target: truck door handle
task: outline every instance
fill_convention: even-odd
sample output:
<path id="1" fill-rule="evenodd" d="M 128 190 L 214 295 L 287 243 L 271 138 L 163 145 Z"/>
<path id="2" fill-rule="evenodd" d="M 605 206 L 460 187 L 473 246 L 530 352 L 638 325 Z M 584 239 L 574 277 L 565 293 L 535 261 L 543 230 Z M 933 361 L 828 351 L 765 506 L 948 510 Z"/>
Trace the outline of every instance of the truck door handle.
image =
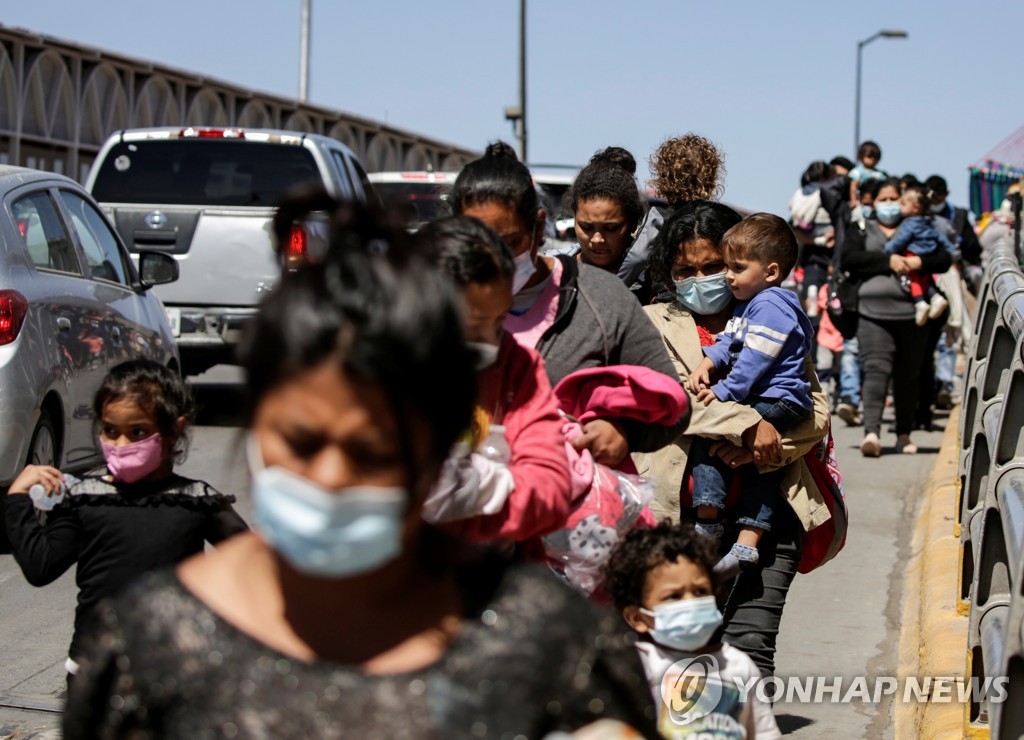
<path id="1" fill-rule="evenodd" d="M 69 318 L 63 317 L 59 317 L 56 319 L 56 323 L 59 330 L 63 332 L 70 331 L 71 327 L 71 322 Z"/>

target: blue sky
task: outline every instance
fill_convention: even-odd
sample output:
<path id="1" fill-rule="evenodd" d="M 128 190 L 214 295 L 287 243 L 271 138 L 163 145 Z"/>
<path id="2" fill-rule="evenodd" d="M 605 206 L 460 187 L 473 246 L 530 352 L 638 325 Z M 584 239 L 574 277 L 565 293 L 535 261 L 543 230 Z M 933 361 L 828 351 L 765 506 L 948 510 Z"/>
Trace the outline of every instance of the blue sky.
<path id="1" fill-rule="evenodd" d="M 1024 122 L 1019 54 L 1024 4 L 1018 0 L 980 2 L 872 0 L 858 2 L 626 0 L 528 0 L 528 114 L 531 161 L 583 163 L 597 150 L 613 143 L 632 150 L 646 178 L 646 159 L 665 136 L 693 131 L 709 137 L 726 152 L 725 199 L 746 207 L 782 213 L 808 162 L 852 153 L 856 44 L 884 27 L 908 31 L 909 40 L 878 39 L 864 50 L 861 136 L 881 143 L 883 169 L 924 177 L 937 171 L 949 180 L 954 201 L 967 201 L 967 167 Z M 517 98 L 518 0 L 376 0 L 359 3 L 336 0 L 313 0 L 311 100 L 477 149 L 498 138 L 514 141 L 502 109 Z M 153 60 L 274 93 L 294 96 L 298 87 L 299 0 L 176 0 L 170 3 L 135 0 L 38 0 L 4 6 L 2 23 Z"/>

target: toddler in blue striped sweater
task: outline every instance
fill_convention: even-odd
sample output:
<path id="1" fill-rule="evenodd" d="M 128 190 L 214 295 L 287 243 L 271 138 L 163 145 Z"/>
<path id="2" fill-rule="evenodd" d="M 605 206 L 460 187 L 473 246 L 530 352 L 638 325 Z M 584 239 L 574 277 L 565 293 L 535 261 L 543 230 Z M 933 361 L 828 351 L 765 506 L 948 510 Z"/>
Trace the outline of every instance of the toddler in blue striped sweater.
<path id="1" fill-rule="evenodd" d="M 783 219 L 768 213 L 757 213 L 740 222 L 723 235 L 722 244 L 727 267 L 726 281 L 738 301 L 731 319 L 712 345 L 704 348 L 705 359 L 687 379 L 687 386 L 705 406 L 715 400 L 737 402 L 753 407 L 776 432 L 770 443 L 757 445 L 754 452 L 755 463 L 772 464 L 781 458 L 781 433 L 791 429 L 812 416 L 813 401 L 804 363 L 814 332 L 795 292 L 779 287 L 796 263 L 798 248 L 793 231 Z M 779 503 L 783 469 L 760 470 L 752 463 L 733 470 L 720 458 L 710 453 L 715 440 L 695 437 L 690 452 L 693 475 L 693 502 L 697 510 L 697 530 L 718 539 L 725 533 L 721 518 L 733 474 L 742 475 L 737 541 L 715 569 L 728 577 L 759 562 L 757 547 L 764 532 L 771 529 L 771 518 Z"/>

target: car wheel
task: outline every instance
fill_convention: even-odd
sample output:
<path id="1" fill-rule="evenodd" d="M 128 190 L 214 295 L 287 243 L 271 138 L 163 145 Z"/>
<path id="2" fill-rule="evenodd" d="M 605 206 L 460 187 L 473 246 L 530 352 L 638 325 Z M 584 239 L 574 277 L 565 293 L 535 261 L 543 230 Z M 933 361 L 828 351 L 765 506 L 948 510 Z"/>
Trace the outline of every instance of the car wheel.
<path id="1" fill-rule="evenodd" d="M 43 409 L 31 438 L 27 464 L 59 467 L 59 453 L 55 426 L 49 413 Z"/>

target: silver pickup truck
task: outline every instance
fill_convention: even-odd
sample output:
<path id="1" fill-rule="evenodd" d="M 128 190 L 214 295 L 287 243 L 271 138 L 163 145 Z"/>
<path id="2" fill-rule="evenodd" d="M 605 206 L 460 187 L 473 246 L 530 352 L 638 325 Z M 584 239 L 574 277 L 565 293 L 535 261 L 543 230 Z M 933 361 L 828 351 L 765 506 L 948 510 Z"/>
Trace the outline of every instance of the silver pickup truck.
<path id="1" fill-rule="evenodd" d="M 280 130 L 190 127 L 123 130 L 114 134 L 104 143 L 85 185 L 111 218 L 131 253 L 158 251 L 174 256 L 180 267 L 179 281 L 153 289 L 164 304 L 179 347 L 184 373 L 197 374 L 216 364 L 232 361 L 242 326 L 253 315 L 263 294 L 273 289 L 282 267 L 274 252 L 271 224 L 278 201 L 295 186 L 320 182 L 334 197 L 365 202 L 372 189 L 362 166 L 345 144 L 325 136 Z M 285 250 L 299 257 L 323 247 L 315 228 L 296 226 Z"/>

